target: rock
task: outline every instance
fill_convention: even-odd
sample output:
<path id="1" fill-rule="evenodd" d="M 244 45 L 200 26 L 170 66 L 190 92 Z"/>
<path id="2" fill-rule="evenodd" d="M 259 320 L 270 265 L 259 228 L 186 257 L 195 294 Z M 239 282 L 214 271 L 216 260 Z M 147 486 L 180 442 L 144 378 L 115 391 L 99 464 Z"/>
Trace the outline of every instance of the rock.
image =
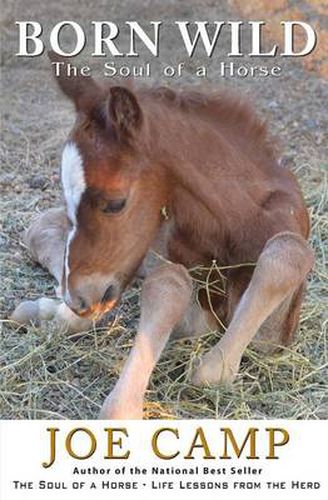
<path id="1" fill-rule="evenodd" d="M 48 365 L 47 367 L 47 371 L 52 374 L 56 372 L 56 367 L 53 365 Z"/>
<path id="2" fill-rule="evenodd" d="M 48 179 L 45 176 L 41 175 L 34 175 L 29 178 L 27 182 L 28 182 L 29 187 L 30 187 L 33 189 L 45 189 L 48 183 Z"/>
<path id="3" fill-rule="evenodd" d="M 269 108 L 272 109 L 276 109 L 280 106 L 279 105 L 276 101 L 272 100 L 274 101 L 270 101 L 268 105 Z"/>
<path id="4" fill-rule="evenodd" d="M 4 174 L 1 178 L 1 183 L 4 187 L 11 186 L 12 184 L 15 180 L 15 176 L 14 174 L 6 173 L 8 174 Z"/>
<path id="5" fill-rule="evenodd" d="M 4 236 L 0 235 L 0 248 L 4 250 L 5 249 L 8 247 L 8 242 L 6 238 Z"/>
<path id="6" fill-rule="evenodd" d="M 305 128 L 312 130 L 317 128 L 318 126 L 318 122 L 316 120 L 312 119 L 307 119 L 303 121 Z"/>

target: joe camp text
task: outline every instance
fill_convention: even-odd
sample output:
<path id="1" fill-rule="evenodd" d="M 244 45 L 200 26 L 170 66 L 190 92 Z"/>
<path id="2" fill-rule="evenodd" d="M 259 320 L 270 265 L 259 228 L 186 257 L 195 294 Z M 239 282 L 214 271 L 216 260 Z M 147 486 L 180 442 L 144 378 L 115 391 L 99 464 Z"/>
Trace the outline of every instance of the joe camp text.
<path id="1" fill-rule="evenodd" d="M 149 442 L 145 441 L 145 449 L 150 449 L 150 454 L 162 460 L 169 461 L 178 458 L 186 460 L 199 459 L 222 460 L 240 458 L 251 460 L 264 459 L 279 459 L 279 452 L 289 443 L 290 437 L 286 429 L 279 427 L 269 427 L 260 429 L 255 427 L 250 427 L 242 433 L 236 432 L 229 427 L 218 427 L 217 432 L 207 432 L 204 427 L 198 427 L 184 435 L 183 429 L 175 427 L 161 427 L 150 433 Z M 64 431 L 57 427 L 49 427 L 45 437 L 48 456 L 42 464 L 43 468 L 49 468 L 57 461 L 61 460 L 65 454 L 76 460 L 88 460 L 97 452 L 105 460 L 121 459 L 126 460 L 140 454 L 140 448 L 134 449 L 129 442 L 133 432 L 127 427 L 104 427 L 100 433 L 87 427 L 75 427 L 68 432 Z M 82 439 L 84 444 L 82 453 L 79 443 Z"/>

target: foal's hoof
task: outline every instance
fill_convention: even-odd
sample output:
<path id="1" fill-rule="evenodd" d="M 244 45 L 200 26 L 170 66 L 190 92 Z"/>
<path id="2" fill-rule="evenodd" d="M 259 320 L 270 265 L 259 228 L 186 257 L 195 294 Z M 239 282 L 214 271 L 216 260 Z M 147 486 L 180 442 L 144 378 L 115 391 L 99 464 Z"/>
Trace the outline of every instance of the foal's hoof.
<path id="1" fill-rule="evenodd" d="M 27 324 L 30 322 L 38 323 L 42 320 L 49 320 L 53 319 L 56 313 L 58 307 L 58 303 L 56 300 L 47 298 L 41 298 L 36 300 L 29 300 L 21 302 L 16 308 L 10 317 L 11 320 L 16 322 L 20 324 Z"/>
<path id="2" fill-rule="evenodd" d="M 240 365 L 240 360 L 234 361 L 226 359 L 224 361 L 221 356 L 219 360 L 217 356 L 213 357 L 212 353 L 210 352 L 201 359 L 197 367 L 194 368 L 191 378 L 191 384 L 202 387 L 205 386 L 222 385 L 230 387 L 235 379 Z"/>

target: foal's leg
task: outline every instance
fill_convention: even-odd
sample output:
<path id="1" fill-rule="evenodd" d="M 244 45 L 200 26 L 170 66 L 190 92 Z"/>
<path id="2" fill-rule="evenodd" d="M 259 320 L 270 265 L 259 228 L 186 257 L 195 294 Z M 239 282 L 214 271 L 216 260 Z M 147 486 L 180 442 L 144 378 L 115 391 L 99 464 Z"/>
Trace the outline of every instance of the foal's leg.
<path id="1" fill-rule="evenodd" d="M 64 260 L 64 256 L 66 241 L 69 230 L 69 225 L 65 209 L 63 208 L 52 208 L 42 213 L 32 221 L 24 236 L 23 240 L 32 258 L 48 271 L 54 277 L 60 285 L 63 270 Z"/>
<path id="2" fill-rule="evenodd" d="M 243 352 L 254 337 L 256 333 L 263 323 L 285 299 L 289 298 L 300 286 L 313 265 L 313 253 L 308 244 L 302 237 L 294 233 L 284 232 L 276 235 L 268 241 L 261 254 L 249 285 L 242 297 L 236 309 L 229 326 L 223 337 L 216 346 L 205 355 L 199 367 L 195 370 L 192 381 L 197 385 L 223 383 L 231 383 L 238 371 Z"/>
<path id="3" fill-rule="evenodd" d="M 61 296 L 61 289 L 60 284 L 63 270 L 65 249 L 66 241 L 69 230 L 69 225 L 65 209 L 63 208 L 52 208 L 38 215 L 27 230 L 24 236 L 24 242 L 32 258 L 42 266 L 48 270 L 52 276 L 56 279 L 59 286 L 56 291 L 58 296 Z M 74 314 L 64 303 L 54 299 L 45 298 L 41 298 L 33 301 L 31 300 L 21 302 L 16 308 L 11 317 L 12 320 L 21 324 L 26 324 L 32 321 L 36 323 L 42 320 L 49 320 L 54 319 L 58 323 L 59 327 L 72 332 L 86 331 L 93 325 L 92 321 L 87 319 L 81 318 Z"/>
<path id="4" fill-rule="evenodd" d="M 141 419 L 143 414 L 143 398 L 153 369 L 174 327 L 181 319 L 187 308 L 191 297 L 192 289 L 191 279 L 183 266 L 174 264 L 164 264 L 153 271 L 146 279 L 143 285 L 141 300 L 141 317 L 134 345 L 126 362 L 121 375 L 114 389 L 105 401 L 99 418 L 120 419 Z"/>

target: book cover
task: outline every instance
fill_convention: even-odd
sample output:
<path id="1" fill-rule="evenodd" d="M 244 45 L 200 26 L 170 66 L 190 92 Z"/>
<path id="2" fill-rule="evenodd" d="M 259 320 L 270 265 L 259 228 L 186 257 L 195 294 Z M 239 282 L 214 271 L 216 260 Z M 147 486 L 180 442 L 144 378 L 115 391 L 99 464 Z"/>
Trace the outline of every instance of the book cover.
<path id="1" fill-rule="evenodd" d="M 328 10 L 326 0 L 174 1 L 145 0 L 48 2 L 2 0 L 1 89 L 1 227 L 0 240 L 1 292 L 0 385 L 1 489 L 4 500 L 51 498 L 135 498 L 154 494 L 158 498 L 215 497 L 230 498 L 326 498 L 327 398 L 326 278 L 327 230 L 327 82 Z"/>

